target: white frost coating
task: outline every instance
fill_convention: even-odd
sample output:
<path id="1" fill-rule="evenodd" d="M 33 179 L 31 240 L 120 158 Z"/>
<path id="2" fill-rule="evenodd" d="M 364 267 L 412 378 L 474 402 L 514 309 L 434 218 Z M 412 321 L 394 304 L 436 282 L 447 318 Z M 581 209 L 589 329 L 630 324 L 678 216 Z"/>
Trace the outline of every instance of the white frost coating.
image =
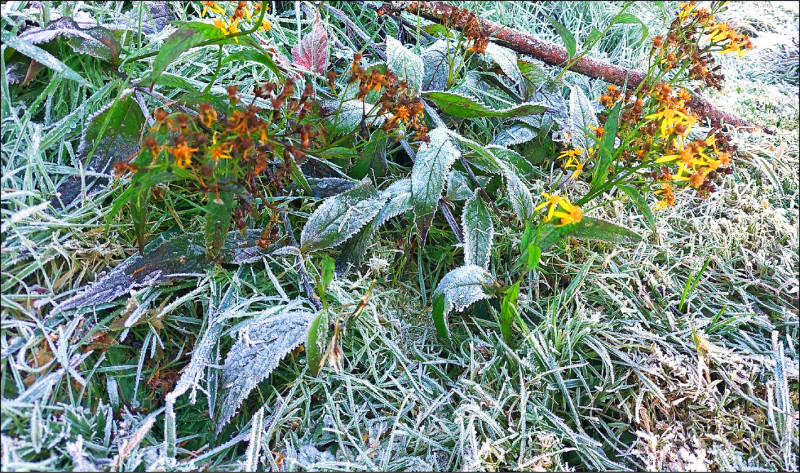
<path id="1" fill-rule="evenodd" d="M 341 103 L 341 109 L 339 100 L 334 100 L 325 102 L 322 107 L 325 112 L 334 114 L 326 119 L 332 131 L 339 133 L 351 131 L 359 127 L 364 114 L 369 112 L 374 109 L 375 105 L 361 100 L 353 99 Z M 386 114 L 373 116 L 366 119 L 367 125 L 382 126 L 386 118 Z M 338 117 L 335 115 L 338 110 Z"/>
<path id="2" fill-rule="evenodd" d="M 597 127 L 598 121 L 593 105 L 580 87 L 575 86 L 571 88 L 570 101 L 570 121 L 572 132 L 572 147 L 586 149 L 591 146 L 586 143 L 592 143 L 587 140 L 586 133 L 591 133 L 590 125 Z"/>
<path id="3" fill-rule="evenodd" d="M 383 196 L 378 194 L 367 178 L 351 189 L 345 192 L 326 199 L 313 213 L 302 230 L 300 243 L 303 250 L 318 250 L 336 246 L 347 240 L 373 219 L 383 207 L 385 200 Z"/>
<path id="4" fill-rule="evenodd" d="M 506 180 L 506 186 L 510 202 L 515 215 L 523 222 L 530 218 L 533 214 L 534 210 L 534 204 L 532 196 L 529 190 L 523 181 L 511 170 L 507 170 L 505 174 Z"/>
<path id="5" fill-rule="evenodd" d="M 459 312 L 478 301 L 484 299 L 490 298 L 492 296 L 485 291 L 484 286 L 490 286 L 495 283 L 490 273 L 480 266 L 472 265 L 466 265 L 448 272 L 440 281 L 435 291 L 435 294 L 443 294 L 445 298 L 445 316 L 452 310 Z"/>
<path id="6" fill-rule="evenodd" d="M 287 310 L 288 305 L 273 309 L 274 316 L 254 322 L 241 330 L 239 338 L 229 352 L 223 367 L 223 393 L 220 416 L 217 427 L 218 433 L 233 416 L 250 392 L 276 368 L 282 358 L 306 341 L 309 326 L 315 315 L 307 309 Z"/>
<path id="7" fill-rule="evenodd" d="M 510 146 L 525 143 L 537 137 L 539 131 L 526 124 L 516 123 L 506 128 L 494 137 L 491 144 L 501 146 Z"/>
<path id="8" fill-rule="evenodd" d="M 476 265 L 484 268 L 488 267 L 490 259 L 494 228 L 489 209 L 477 191 L 475 192 L 465 204 L 462 215 L 462 227 L 464 235 L 464 243 L 465 265 Z"/>
<path id="9" fill-rule="evenodd" d="M 453 169 L 449 174 L 447 180 L 447 198 L 452 201 L 457 201 L 469 199 L 473 193 L 469 183 L 469 179 L 465 173 Z"/>
<path id="10" fill-rule="evenodd" d="M 387 35 L 386 40 L 386 47 L 387 65 L 392 72 L 397 76 L 399 80 L 405 80 L 409 83 L 409 88 L 420 91 L 422 88 L 424 73 L 424 64 L 421 57 L 406 48 L 396 39 Z"/>
<path id="11" fill-rule="evenodd" d="M 457 53 L 456 45 L 454 41 L 449 42 L 444 40 L 437 40 L 434 44 L 430 46 L 423 52 L 421 56 L 424 66 L 424 77 L 422 83 L 423 90 L 445 90 L 447 86 L 448 78 L 450 70 L 450 60 L 453 60 L 453 71 L 458 70 L 463 61 L 462 56 Z"/>
<path id="12" fill-rule="evenodd" d="M 501 69 L 506 76 L 513 80 L 515 84 L 522 84 L 524 80 L 522 73 L 519 68 L 517 58 L 517 54 L 513 51 L 509 49 L 490 42 L 486 49 L 486 55 L 490 57 Z"/>
<path id="13" fill-rule="evenodd" d="M 428 228 L 434 216 L 445 182 L 447 174 L 456 159 L 460 156 L 460 152 L 449 138 L 447 129 L 437 128 L 429 132 L 430 143 L 420 145 L 411 175 L 411 192 L 414 203 L 414 209 L 418 227 L 424 240 L 427 234 Z"/>

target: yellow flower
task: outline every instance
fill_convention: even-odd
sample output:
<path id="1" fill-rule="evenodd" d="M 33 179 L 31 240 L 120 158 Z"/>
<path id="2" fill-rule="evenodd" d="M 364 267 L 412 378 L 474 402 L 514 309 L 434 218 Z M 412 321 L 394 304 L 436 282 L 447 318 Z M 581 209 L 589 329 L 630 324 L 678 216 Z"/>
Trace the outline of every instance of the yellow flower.
<path id="1" fill-rule="evenodd" d="M 575 170 L 570 176 L 571 179 L 575 179 L 583 169 L 583 164 L 574 157 L 570 157 L 566 164 L 564 166 L 565 169 L 574 168 Z"/>
<path id="2" fill-rule="evenodd" d="M 176 160 L 176 165 L 181 168 L 188 168 L 191 164 L 191 158 L 194 153 L 198 151 L 198 149 L 189 147 L 186 143 L 183 142 L 178 145 L 170 150 Z"/>
<path id="3" fill-rule="evenodd" d="M 237 18 L 231 21 L 228 26 L 228 34 L 234 34 L 239 33 L 238 25 L 239 23 L 239 19 Z M 234 37 L 235 42 L 239 43 L 238 42 L 238 37 Z"/>
<path id="4" fill-rule="evenodd" d="M 646 116 L 646 120 L 655 119 L 661 120 L 661 125 L 660 130 L 662 136 L 667 136 L 672 133 L 675 127 L 680 124 L 685 125 L 687 128 L 684 134 L 685 137 L 692 125 L 696 122 L 695 118 L 688 115 L 679 110 L 671 108 L 664 108 L 657 113 Z"/>
<path id="5" fill-rule="evenodd" d="M 557 207 L 564 198 L 556 195 L 552 195 L 545 193 L 542 194 L 547 200 L 536 207 L 535 210 L 537 212 L 547 206 L 550 206 L 548 213 L 545 219 L 545 222 L 549 222 L 552 218 Z"/>
<path id="6" fill-rule="evenodd" d="M 395 109 L 395 114 L 394 118 L 399 121 L 402 120 L 408 126 L 410 115 L 406 106 L 402 105 Z"/>
<path id="7" fill-rule="evenodd" d="M 230 154 L 232 146 L 231 144 L 223 144 L 217 147 L 217 142 L 216 138 L 217 132 L 214 132 L 212 139 L 211 157 L 216 160 L 223 159 L 232 159 L 232 156 Z"/>
<path id="8" fill-rule="evenodd" d="M 563 198 L 560 198 L 560 205 L 565 211 L 558 211 L 553 213 L 553 216 L 560 218 L 560 224 L 555 227 L 559 227 L 574 223 L 580 222 L 582 218 L 582 211 L 580 207 L 572 204 Z"/>
<path id="9" fill-rule="evenodd" d="M 227 35 L 228 33 L 229 35 L 229 31 L 225 22 L 217 17 L 214 22 L 214 26 L 220 30 Z"/>
<path id="10" fill-rule="evenodd" d="M 201 17 L 204 17 L 207 12 L 212 12 L 220 14 L 224 14 L 224 10 L 218 5 L 217 5 L 215 1 L 203 1 L 204 8 L 201 13 Z"/>
<path id="11" fill-rule="evenodd" d="M 675 206 L 675 195 L 674 188 L 670 184 L 664 183 L 666 184 L 662 184 L 662 189 L 653 193 L 662 195 L 662 199 L 655 205 L 655 210 L 661 210 L 669 206 Z"/>
<path id="12" fill-rule="evenodd" d="M 272 27 L 272 26 L 271 22 L 266 19 L 265 18 L 262 22 L 261 27 L 264 31 L 264 32 L 268 32 Z"/>
<path id="13" fill-rule="evenodd" d="M 566 158 L 571 158 L 576 157 L 583 154 L 582 153 L 585 151 L 581 148 L 577 148 L 573 150 L 567 150 L 562 153 L 558 156 L 559 159 Z"/>

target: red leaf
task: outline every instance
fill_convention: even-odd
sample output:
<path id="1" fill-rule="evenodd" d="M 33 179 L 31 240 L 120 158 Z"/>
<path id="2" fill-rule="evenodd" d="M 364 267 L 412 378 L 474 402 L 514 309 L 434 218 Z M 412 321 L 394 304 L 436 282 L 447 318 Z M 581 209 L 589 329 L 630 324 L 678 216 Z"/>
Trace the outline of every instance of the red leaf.
<path id="1" fill-rule="evenodd" d="M 319 14 L 314 19 L 311 33 L 304 36 L 299 44 L 292 48 L 292 57 L 294 62 L 294 66 L 310 71 L 322 74 L 326 71 L 328 63 L 328 36 L 326 31 L 320 20 Z"/>

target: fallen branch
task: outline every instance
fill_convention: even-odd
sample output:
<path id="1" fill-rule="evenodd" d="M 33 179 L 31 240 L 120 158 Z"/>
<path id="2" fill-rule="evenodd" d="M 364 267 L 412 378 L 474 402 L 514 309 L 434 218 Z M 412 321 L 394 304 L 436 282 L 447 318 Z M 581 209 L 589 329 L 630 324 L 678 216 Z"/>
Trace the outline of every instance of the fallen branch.
<path id="1" fill-rule="evenodd" d="M 478 18 L 481 28 L 490 35 L 491 39 L 496 43 L 554 66 L 565 64 L 570 59 L 566 49 L 553 43 L 541 40 L 533 36 L 489 20 Z M 646 74 L 589 57 L 582 57 L 573 63 L 569 71 L 575 72 L 621 86 L 636 87 L 644 80 Z M 689 104 L 698 116 L 708 118 L 714 127 L 721 127 L 723 123 L 766 133 L 773 134 L 771 130 L 751 123 L 742 118 L 719 109 L 699 95 L 693 94 Z M 446 2 L 431 1 L 433 2 L 411 2 L 405 10 L 440 24 L 444 24 L 444 18 L 451 17 L 461 10 L 457 7 Z"/>

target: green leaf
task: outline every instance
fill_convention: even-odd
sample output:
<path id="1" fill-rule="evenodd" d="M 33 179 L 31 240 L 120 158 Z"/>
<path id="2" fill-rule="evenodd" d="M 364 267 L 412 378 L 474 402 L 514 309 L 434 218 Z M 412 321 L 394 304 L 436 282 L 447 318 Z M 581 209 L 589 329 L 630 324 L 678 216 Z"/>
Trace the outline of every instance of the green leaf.
<path id="1" fill-rule="evenodd" d="M 266 55 L 259 51 L 254 49 L 245 49 L 228 55 L 223 59 L 222 64 L 224 65 L 233 62 L 243 62 L 247 61 L 256 62 L 264 65 L 279 77 L 282 78 L 283 74 L 270 56 Z"/>
<path id="2" fill-rule="evenodd" d="M 153 63 L 153 71 L 151 77 L 151 83 L 154 83 L 167 67 L 183 53 L 208 40 L 221 39 L 225 38 L 226 34 L 212 24 L 197 22 L 189 22 L 184 24 L 167 38 L 161 48 Z"/>
<path id="3" fill-rule="evenodd" d="M 219 191 L 219 198 L 209 193 L 209 201 L 206 208 L 207 211 L 205 232 L 206 238 L 206 246 L 209 259 L 215 259 L 220 251 L 224 242 L 232 221 L 233 211 L 235 204 L 234 193 L 229 191 Z"/>
<path id="4" fill-rule="evenodd" d="M 615 141 L 617 133 L 619 112 L 621 108 L 622 102 L 618 102 L 610 112 L 604 124 L 605 132 L 599 144 L 599 159 L 593 171 L 591 186 L 592 191 L 596 190 L 607 180 L 610 167 L 613 161 L 615 150 Z"/>
<path id="5" fill-rule="evenodd" d="M 452 92 L 436 91 L 429 91 L 422 94 L 425 97 L 433 101 L 440 108 L 442 112 L 453 117 L 466 118 L 493 117 L 506 118 L 511 117 L 541 114 L 547 109 L 546 105 L 527 103 L 520 104 L 503 110 L 493 110 L 469 97 Z"/>
<path id="6" fill-rule="evenodd" d="M 517 304 L 521 280 L 518 280 L 517 282 L 506 290 L 501 306 L 500 323 L 500 329 L 506 343 L 508 344 L 511 342 L 512 334 L 512 327 L 514 320 L 518 317 Z"/>
<path id="7" fill-rule="evenodd" d="M 444 187 L 446 177 L 455 160 L 460 156 L 460 152 L 449 138 L 447 130 L 443 128 L 437 128 L 429 132 L 430 142 L 421 144 L 411 174 L 411 189 L 418 232 L 421 239 L 424 242 L 433 219 Z"/>
<path id="8" fill-rule="evenodd" d="M 388 169 L 388 163 L 386 159 L 386 152 L 389 135 L 382 130 L 376 130 L 360 151 L 359 157 L 350 170 L 349 175 L 356 179 L 362 179 L 367 176 L 382 177 L 386 176 Z"/>
<path id="9" fill-rule="evenodd" d="M 44 29 L 31 28 L 20 34 L 19 38 L 32 44 L 38 44 L 47 43 L 60 37 L 65 38 L 67 43 L 75 52 L 92 56 L 114 64 L 118 62 L 121 46 L 116 36 L 108 29 L 98 26 L 90 28 L 81 28 L 72 18 L 62 17 L 49 23 Z"/>
<path id="10" fill-rule="evenodd" d="M 584 216 L 581 221 L 575 224 L 571 232 L 572 236 L 579 239 L 586 239 L 597 240 L 614 243 L 629 241 L 637 242 L 641 240 L 641 236 L 634 232 L 628 229 L 606 221 Z"/>
<path id="11" fill-rule="evenodd" d="M 622 12 L 615 16 L 611 21 L 609 26 L 617 24 L 637 24 L 641 27 L 642 33 L 640 40 L 637 44 L 642 43 L 647 37 L 649 33 L 648 29 L 642 21 L 637 17 L 632 14 L 626 12 Z"/>
<path id="12" fill-rule="evenodd" d="M 593 133 L 589 125 L 596 127 L 599 123 L 592 103 L 580 87 L 575 86 L 571 88 L 569 103 L 569 114 L 570 124 L 572 131 L 572 144 L 574 148 L 578 148 L 586 150 L 591 147 L 591 140 L 587 138 L 587 134 Z"/>
<path id="13" fill-rule="evenodd" d="M 15 36 L 7 31 L 3 31 L 0 35 L 1 40 L 7 47 L 11 48 L 62 75 L 68 79 L 73 80 L 86 87 L 93 88 L 93 86 L 80 75 L 47 51 L 36 46 L 25 40 Z"/>
<path id="14" fill-rule="evenodd" d="M 321 273 L 321 287 L 323 292 L 327 290 L 333 278 L 335 266 L 335 261 L 331 257 L 327 255 L 323 255 L 321 266 L 322 270 Z"/>
<path id="15" fill-rule="evenodd" d="M 569 30 L 563 25 L 552 17 L 548 17 L 548 20 L 553 26 L 557 30 L 563 41 L 567 50 L 569 59 L 572 59 L 575 55 L 577 46 L 575 38 Z"/>
<path id="16" fill-rule="evenodd" d="M 328 198 L 320 205 L 310 217 L 302 231 L 300 245 L 303 252 L 313 251 L 337 246 L 350 238 L 375 217 L 381 210 L 386 199 L 383 195 L 379 195 L 369 180 L 364 179 L 348 191 Z"/>
<path id="17" fill-rule="evenodd" d="M 489 208 L 479 194 L 479 192 L 475 192 L 465 205 L 462 214 L 462 227 L 464 235 L 464 241 L 465 265 L 476 265 L 484 268 L 488 267 L 490 261 L 492 241 L 494 234 L 494 228 Z"/>
<path id="18" fill-rule="evenodd" d="M 328 320 L 328 316 L 327 311 L 321 311 L 312 322 L 309 328 L 307 339 L 305 346 L 308 366 L 313 376 L 317 376 L 321 369 L 321 361 L 327 346 Z"/>
<path id="19" fill-rule="evenodd" d="M 534 243 L 530 243 L 528 246 L 527 271 L 533 271 L 537 269 L 540 261 L 541 255 L 541 248 Z"/>
<path id="20" fill-rule="evenodd" d="M 655 227 L 655 217 L 649 205 L 639 191 L 630 185 L 618 185 L 617 187 L 627 195 L 628 195 L 651 227 Z"/>
<path id="21" fill-rule="evenodd" d="M 583 43 L 582 47 L 585 48 L 589 45 L 603 36 L 603 33 L 596 28 L 592 28 L 592 30 L 588 36 L 586 38 Z"/>
<path id="22" fill-rule="evenodd" d="M 572 224 L 561 226 L 557 226 L 551 223 L 546 223 L 542 225 L 539 236 L 538 246 L 541 251 L 544 251 L 556 243 L 562 238 L 573 232 L 576 224 Z"/>
<path id="23" fill-rule="evenodd" d="M 447 273 L 438 284 L 433 296 L 433 311 L 432 315 L 439 335 L 443 338 L 449 340 L 449 329 L 446 316 L 453 310 L 460 312 L 480 300 L 493 297 L 489 290 L 495 283 L 494 279 L 485 269 L 474 265 L 469 265 L 457 268 Z"/>
<path id="24" fill-rule="evenodd" d="M 107 173 L 114 162 L 126 159 L 138 153 L 140 148 L 140 139 L 146 125 L 144 115 L 129 91 L 125 91 L 111 104 L 90 117 L 77 151 L 78 156 L 88 171 L 99 173 Z M 82 184 L 80 176 L 71 176 L 58 187 L 59 196 L 54 197 L 52 203 L 57 208 L 68 205 L 81 193 Z M 99 182 L 107 182 L 107 179 L 93 175 L 86 176 L 85 183 L 88 190 Z"/>
<path id="25" fill-rule="evenodd" d="M 457 48 L 457 44 L 455 40 L 449 39 L 447 40 L 438 40 L 424 51 L 421 56 L 424 66 L 424 78 L 422 84 L 423 90 L 446 90 L 452 82 L 450 75 L 452 61 L 452 70 L 457 71 L 462 65 L 463 59 Z"/>
<path id="26" fill-rule="evenodd" d="M 402 45 L 398 40 L 391 36 L 386 35 L 386 62 L 389 69 L 397 76 L 398 80 L 407 80 L 410 89 L 418 92 L 421 91 L 424 77 L 424 64 L 422 58 Z"/>
<path id="27" fill-rule="evenodd" d="M 148 211 L 148 204 L 153 188 L 149 187 L 139 187 L 134 198 L 131 203 L 131 215 L 134 223 L 134 227 L 140 254 L 144 254 L 146 226 Z"/>

